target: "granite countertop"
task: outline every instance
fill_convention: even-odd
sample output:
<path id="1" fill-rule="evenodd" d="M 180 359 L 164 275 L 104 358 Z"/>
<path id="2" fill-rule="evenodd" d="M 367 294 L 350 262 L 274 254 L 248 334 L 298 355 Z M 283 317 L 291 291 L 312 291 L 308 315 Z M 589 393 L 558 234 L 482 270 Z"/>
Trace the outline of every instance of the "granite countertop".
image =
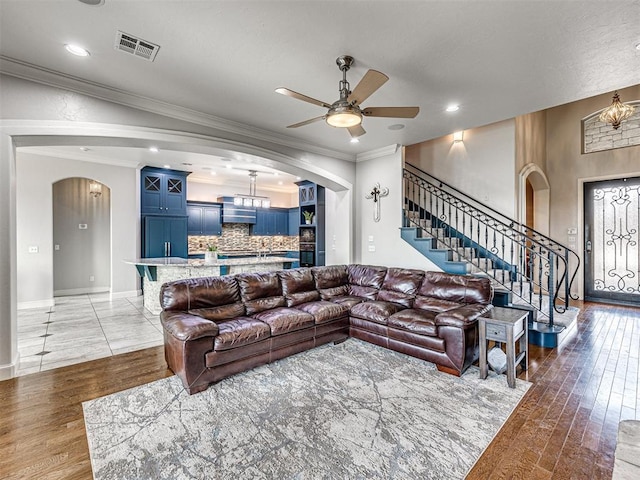
<path id="1" fill-rule="evenodd" d="M 146 258 L 131 260 L 126 260 L 123 262 L 134 265 L 172 267 L 204 267 L 230 265 L 248 265 L 261 264 L 284 263 L 291 263 L 297 261 L 297 258 L 292 258 L 272 256 L 260 257 L 235 258 L 219 259 L 216 263 L 210 264 L 205 264 L 203 259 L 186 259 L 178 257 Z"/>
<path id="2" fill-rule="evenodd" d="M 257 255 L 259 251 L 255 250 L 236 250 L 222 251 L 218 250 L 218 255 L 227 256 L 232 256 Z M 270 251 L 266 250 L 260 250 L 261 255 L 266 252 L 267 255 L 284 255 L 290 251 L 298 251 L 296 250 L 279 249 Z M 207 253 L 205 250 L 198 250 L 196 251 L 189 251 L 188 254 L 191 255 L 199 255 Z"/>

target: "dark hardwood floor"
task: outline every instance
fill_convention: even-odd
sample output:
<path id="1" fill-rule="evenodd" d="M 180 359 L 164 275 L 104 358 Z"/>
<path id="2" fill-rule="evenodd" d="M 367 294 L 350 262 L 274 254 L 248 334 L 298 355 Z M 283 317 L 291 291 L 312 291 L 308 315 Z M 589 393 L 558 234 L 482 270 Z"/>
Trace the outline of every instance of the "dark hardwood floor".
<path id="1" fill-rule="evenodd" d="M 594 479 L 611 477 L 618 422 L 627 418 L 640 418 L 639 384 L 640 308 L 620 307 L 591 303 L 580 303 L 581 312 L 576 331 L 556 351 L 530 346 L 530 370 L 518 376 L 534 384 L 513 414 L 469 474 L 468 479 L 520 478 L 525 479 Z M 83 419 L 82 402 L 169 376 L 164 360 L 162 346 L 22 377 L 0 382 L 0 479 L 91 479 L 92 475 Z"/>

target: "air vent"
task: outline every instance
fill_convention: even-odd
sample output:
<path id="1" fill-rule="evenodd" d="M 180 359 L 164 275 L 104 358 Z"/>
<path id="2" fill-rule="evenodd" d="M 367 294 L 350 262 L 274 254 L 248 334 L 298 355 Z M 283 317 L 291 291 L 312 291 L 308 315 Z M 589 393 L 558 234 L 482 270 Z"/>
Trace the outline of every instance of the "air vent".
<path id="1" fill-rule="evenodd" d="M 129 34 L 117 30 L 117 32 L 115 47 L 117 49 L 144 59 L 153 62 L 160 47 L 147 41 L 141 39 Z"/>

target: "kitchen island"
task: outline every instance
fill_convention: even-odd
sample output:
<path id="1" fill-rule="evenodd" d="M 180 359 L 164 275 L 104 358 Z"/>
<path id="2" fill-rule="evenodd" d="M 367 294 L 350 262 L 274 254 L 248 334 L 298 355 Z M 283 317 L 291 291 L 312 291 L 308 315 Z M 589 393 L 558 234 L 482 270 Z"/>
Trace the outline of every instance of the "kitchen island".
<path id="1" fill-rule="evenodd" d="M 284 268 L 290 268 L 292 263 L 297 262 L 298 258 L 254 256 L 256 257 L 219 259 L 216 263 L 207 264 L 201 259 L 186 259 L 177 257 L 147 258 L 132 260 L 126 260 L 124 262 L 135 266 L 139 274 L 143 279 L 143 300 L 145 308 L 154 314 L 159 314 L 161 310 L 159 299 L 160 289 L 164 283 L 187 278 L 217 276 L 221 275 L 221 267 L 224 267 L 224 274 L 234 274 L 246 272 L 255 272 L 280 270 Z"/>

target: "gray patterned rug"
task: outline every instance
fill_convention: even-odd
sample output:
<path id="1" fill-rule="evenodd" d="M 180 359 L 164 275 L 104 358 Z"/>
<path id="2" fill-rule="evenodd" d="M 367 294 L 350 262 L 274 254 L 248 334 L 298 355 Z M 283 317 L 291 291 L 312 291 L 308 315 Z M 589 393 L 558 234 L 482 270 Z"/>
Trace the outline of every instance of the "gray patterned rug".
<path id="1" fill-rule="evenodd" d="M 226 379 L 199 394 L 188 396 L 176 376 L 83 403 L 86 427 L 95 479 L 279 479 L 462 479 L 484 450 L 529 388 L 529 383 L 519 380 L 515 389 L 507 388 L 506 377 L 491 373 L 487 380 L 479 380 L 477 368 L 472 367 L 460 378 L 438 372 L 433 364 L 353 339 L 339 345 L 326 345 Z"/>

